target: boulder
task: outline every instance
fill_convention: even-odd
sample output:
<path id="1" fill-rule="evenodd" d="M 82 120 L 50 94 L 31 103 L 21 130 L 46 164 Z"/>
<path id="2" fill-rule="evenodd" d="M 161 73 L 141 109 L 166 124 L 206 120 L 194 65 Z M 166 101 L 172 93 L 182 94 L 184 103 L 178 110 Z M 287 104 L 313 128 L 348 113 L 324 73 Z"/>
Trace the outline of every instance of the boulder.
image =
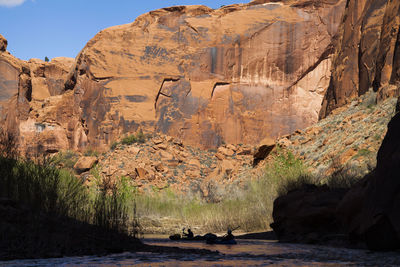
<path id="1" fill-rule="evenodd" d="M 279 240 L 286 242 L 321 243 L 327 242 L 333 237 L 337 237 L 338 234 L 343 233 L 340 222 L 336 219 L 336 207 L 346 193 L 346 189 L 339 189 L 331 190 L 326 186 L 304 185 L 300 188 L 290 192 L 286 195 L 278 197 L 274 202 L 273 215 L 274 222 L 271 225 Z"/>
<path id="2" fill-rule="evenodd" d="M 248 147 L 245 148 L 241 147 L 237 150 L 237 153 L 236 151 L 237 155 L 251 155 L 252 153 L 252 149 Z"/>
<path id="3" fill-rule="evenodd" d="M 169 146 L 165 143 L 159 143 L 161 144 L 157 144 L 156 147 L 157 149 L 166 150 L 168 147 Z"/>
<path id="4" fill-rule="evenodd" d="M 230 157 L 234 155 L 235 153 L 232 149 L 225 147 L 219 147 L 218 149 L 218 153 L 219 153 L 225 156 Z"/>
<path id="5" fill-rule="evenodd" d="M 201 177 L 201 173 L 199 169 L 192 169 L 190 170 L 186 170 L 185 173 L 186 176 L 192 178 L 199 178 Z"/>
<path id="6" fill-rule="evenodd" d="M 193 158 L 188 161 L 188 166 L 193 169 L 199 169 L 201 168 L 201 164 L 199 160 L 195 158 Z"/>
<path id="7" fill-rule="evenodd" d="M 235 168 L 235 164 L 230 160 L 224 159 L 220 164 L 220 170 L 223 175 L 225 175 L 229 176 Z"/>
<path id="8" fill-rule="evenodd" d="M 225 159 L 225 156 L 222 154 L 218 152 L 215 154 L 215 156 L 218 160 L 222 160 Z"/>
<path id="9" fill-rule="evenodd" d="M 91 156 L 83 156 L 85 157 L 80 157 L 74 166 L 74 170 L 75 169 L 77 173 L 83 173 L 89 171 L 98 161 L 97 157 Z"/>
<path id="10" fill-rule="evenodd" d="M 160 162 L 155 165 L 155 169 L 159 172 L 164 172 L 166 169 L 163 163 L 161 162 Z"/>
<path id="11" fill-rule="evenodd" d="M 261 161 L 265 159 L 275 147 L 275 141 L 270 138 L 264 138 L 260 143 L 258 148 L 254 154 L 253 159 L 253 166 L 255 166 Z"/>
<path id="12" fill-rule="evenodd" d="M 137 176 L 141 179 L 146 179 L 147 175 L 148 175 L 148 171 L 144 168 L 140 167 L 137 167 L 135 170 L 137 174 Z"/>
<path id="13" fill-rule="evenodd" d="M 162 161 L 170 161 L 174 159 L 174 156 L 170 153 L 166 151 L 162 150 L 159 153 L 159 155 Z"/>

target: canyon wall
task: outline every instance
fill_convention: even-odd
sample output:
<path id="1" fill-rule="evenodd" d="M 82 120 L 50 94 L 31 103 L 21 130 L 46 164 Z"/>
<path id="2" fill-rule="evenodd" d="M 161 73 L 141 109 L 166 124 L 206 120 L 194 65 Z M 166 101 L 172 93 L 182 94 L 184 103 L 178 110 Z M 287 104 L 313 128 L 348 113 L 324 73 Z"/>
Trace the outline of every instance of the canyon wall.
<path id="1" fill-rule="evenodd" d="M 74 59 L 68 58 L 54 58 L 51 62 L 47 62 L 37 59 L 32 59 L 27 62 L 13 57 L 7 50 L 7 41 L 4 37 L 0 35 L 0 111 L 2 123 L 2 128 L 9 133 L 16 136 L 19 146 L 20 152 L 27 153 L 31 155 L 40 152 L 38 149 L 49 152 L 58 151 L 61 149 L 70 149 L 73 142 L 69 142 L 67 137 L 68 129 L 65 124 L 71 123 L 71 117 L 74 113 L 69 111 L 74 108 L 71 101 L 66 101 L 68 94 L 64 94 L 65 83 L 69 73 L 74 63 Z M 74 119 L 79 120 L 80 116 L 78 111 Z M 62 100 L 66 102 L 64 106 L 59 104 Z"/>
<path id="2" fill-rule="evenodd" d="M 157 10 L 141 16 L 133 23 L 103 30 L 90 41 L 77 57 L 77 64 L 66 87 L 78 95 L 83 119 L 88 126 L 88 142 L 97 147 L 107 145 L 125 132 L 133 132 L 139 129 L 155 131 L 181 138 L 186 143 L 206 148 L 219 146 L 222 142 L 255 144 L 267 136 L 276 137 L 310 125 L 317 121 L 323 95 L 329 83 L 333 46 L 332 41 L 337 31 L 345 5 L 345 1 L 305 1 L 294 4 L 290 1 L 278 2 L 261 1 L 243 5 L 230 5 L 214 11 L 204 6 L 179 6 Z"/>
<path id="3" fill-rule="evenodd" d="M 378 99 L 381 100 L 391 96 L 397 96 L 399 92 L 398 85 L 400 81 L 400 36 L 400 2 L 391 0 L 348 0 L 344 16 L 339 31 L 340 38 L 335 48 L 335 52 L 333 58 L 333 70 L 330 85 L 324 98 L 323 105 L 320 114 L 321 118 L 326 117 L 333 110 L 350 102 L 355 98 L 363 94 L 372 88 L 379 93 Z"/>
<path id="4" fill-rule="evenodd" d="M 98 33 L 79 54 L 69 74 L 64 75 L 71 62 L 60 69 L 61 64 L 31 61 L 22 63 L 16 68 L 7 65 L 7 76 L 1 85 L 2 99 L 11 107 L 6 114 L 9 127 L 13 127 L 19 134 L 22 147 L 30 149 L 38 144 L 49 152 L 65 149 L 106 148 L 123 134 L 140 130 L 147 132 L 157 132 L 180 138 L 186 143 L 204 148 L 216 147 L 223 143 L 240 143 L 255 144 L 266 137 L 276 138 L 317 122 L 323 96 L 328 86 L 331 73 L 331 59 L 337 32 L 345 7 L 345 0 L 327 0 L 323 1 L 254 1 L 248 4 L 224 6 L 217 10 L 202 6 L 178 6 L 152 11 L 137 18 L 133 23 L 109 28 Z M 8 53 L 4 50 L 0 55 L 0 61 L 7 62 Z"/>

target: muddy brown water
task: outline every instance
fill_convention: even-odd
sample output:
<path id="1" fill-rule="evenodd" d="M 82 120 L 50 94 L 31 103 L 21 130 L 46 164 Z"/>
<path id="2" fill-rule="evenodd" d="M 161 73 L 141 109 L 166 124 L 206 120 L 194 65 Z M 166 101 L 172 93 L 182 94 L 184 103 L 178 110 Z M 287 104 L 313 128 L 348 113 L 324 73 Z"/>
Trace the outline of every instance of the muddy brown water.
<path id="1" fill-rule="evenodd" d="M 20 260 L 5 262 L 0 262 L 0 266 L 28 266 L 32 267 L 41 266 L 400 266 L 400 252 L 374 253 L 365 250 L 361 250 L 297 244 L 290 244 L 278 243 L 275 241 L 253 240 L 238 240 L 238 245 L 210 245 L 200 242 L 192 242 L 186 241 L 172 242 L 165 238 L 144 238 L 144 242 L 151 245 L 170 246 L 185 248 L 197 248 L 206 249 L 220 252 L 217 254 L 202 255 L 190 254 L 178 254 L 170 253 L 166 254 L 144 253 L 127 253 L 117 254 L 99 257 L 94 256 L 31 260 Z"/>

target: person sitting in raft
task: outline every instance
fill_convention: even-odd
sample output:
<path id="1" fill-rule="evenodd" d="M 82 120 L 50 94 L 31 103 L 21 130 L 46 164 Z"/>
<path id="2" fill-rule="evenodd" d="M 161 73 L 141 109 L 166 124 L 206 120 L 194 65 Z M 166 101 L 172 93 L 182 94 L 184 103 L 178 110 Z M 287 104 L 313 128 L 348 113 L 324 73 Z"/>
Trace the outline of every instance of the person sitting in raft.
<path id="1" fill-rule="evenodd" d="M 221 239 L 224 241 L 229 241 L 234 239 L 234 235 L 232 234 L 232 230 L 230 229 L 228 229 L 227 234 Z"/>
<path id="2" fill-rule="evenodd" d="M 190 228 L 189 228 L 187 233 L 186 234 L 184 230 L 186 229 L 183 229 L 183 236 L 187 238 L 188 239 L 193 239 L 194 235 Z"/>

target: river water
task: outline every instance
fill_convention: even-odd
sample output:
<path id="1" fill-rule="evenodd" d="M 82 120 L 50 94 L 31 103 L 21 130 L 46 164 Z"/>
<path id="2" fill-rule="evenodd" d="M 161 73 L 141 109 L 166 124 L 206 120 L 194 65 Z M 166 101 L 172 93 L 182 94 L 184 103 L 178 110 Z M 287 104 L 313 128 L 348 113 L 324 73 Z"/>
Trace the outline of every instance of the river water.
<path id="1" fill-rule="evenodd" d="M 5 262 L 0 262 L 0 266 L 27 266 L 31 267 L 42 266 L 400 266 L 400 252 L 374 253 L 364 250 L 358 250 L 320 246 L 278 243 L 273 241 L 253 240 L 238 240 L 238 245 L 209 245 L 199 242 L 172 242 L 166 239 L 158 238 L 151 239 L 143 239 L 146 244 L 187 248 L 197 248 L 206 249 L 220 252 L 217 254 L 178 254 L 170 253 L 166 254 L 144 253 L 125 253 L 99 257 L 93 256 L 51 259 L 33 260 L 21 260 Z"/>

